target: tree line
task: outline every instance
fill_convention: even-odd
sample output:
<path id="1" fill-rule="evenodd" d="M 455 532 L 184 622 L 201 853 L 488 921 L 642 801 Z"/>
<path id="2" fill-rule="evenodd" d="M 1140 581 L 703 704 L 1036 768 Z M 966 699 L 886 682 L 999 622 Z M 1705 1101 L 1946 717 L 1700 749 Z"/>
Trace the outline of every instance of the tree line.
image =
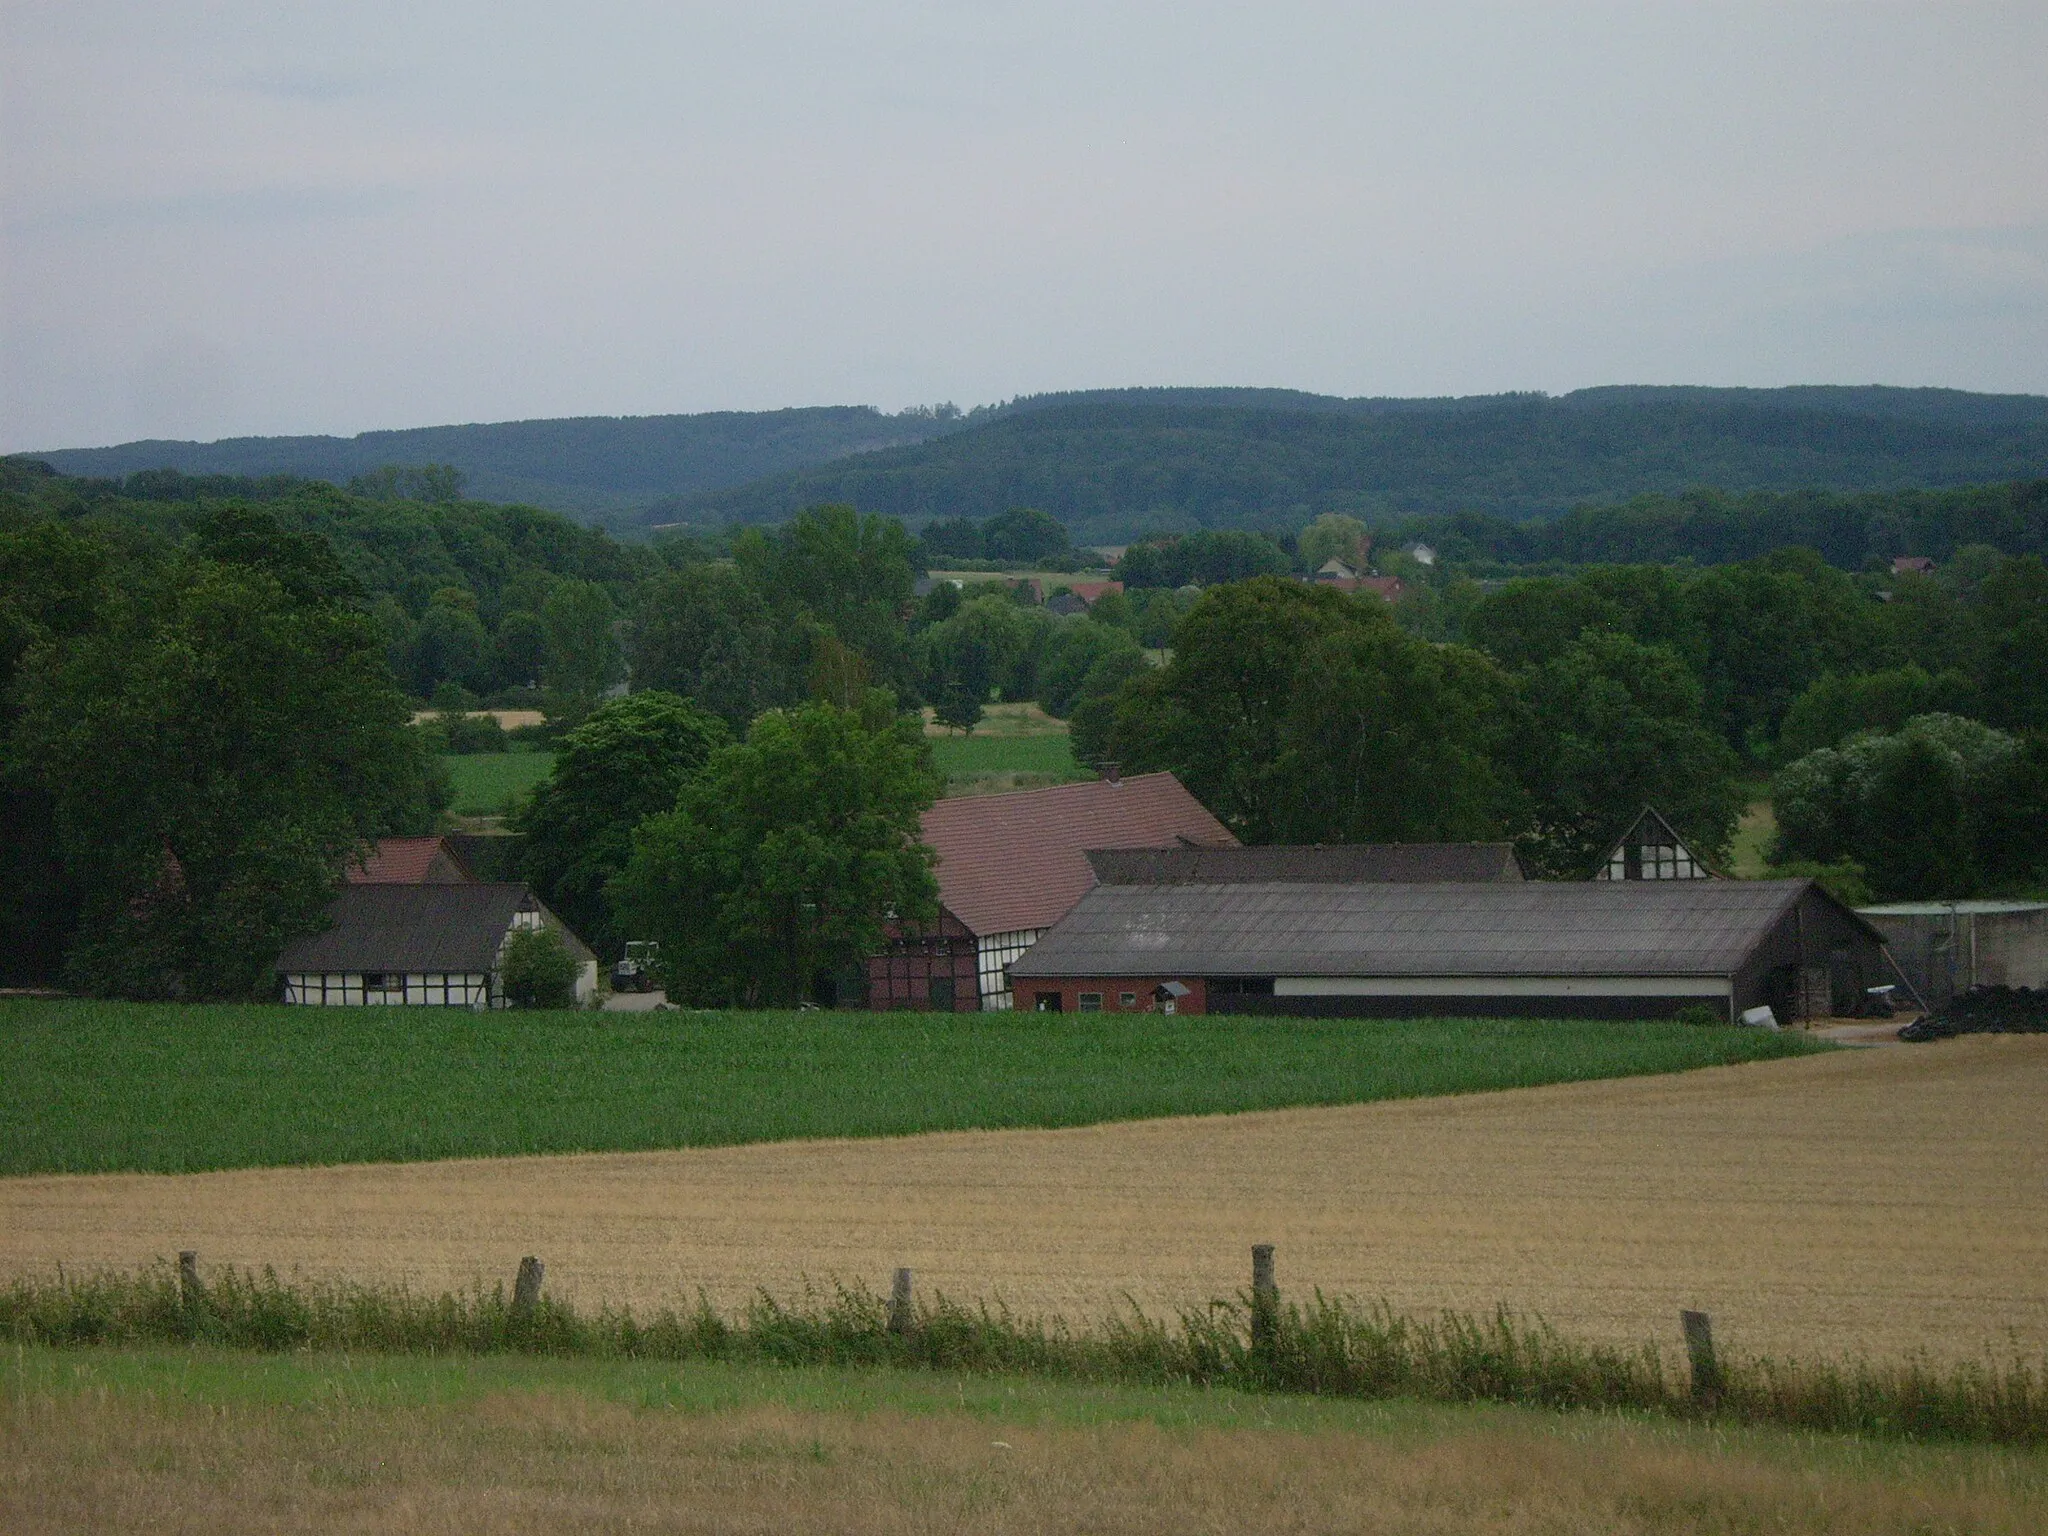
<path id="1" fill-rule="evenodd" d="M 787 1001 L 874 939 L 880 912 L 929 909 L 915 854 L 916 814 L 936 791 L 917 709 L 969 730 L 992 699 L 1032 699 L 1071 723 L 1077 756 L 1175 772 L 1247 842 L 1514 838 L 1533 871 L 1579 878 L 1641 802 L 1657 803 L 1708 857 L 1720 857 L 1760 777 L 1775 772 L 1783 866 L 1885 896 L 2039 889 L 2048 713 L 2048 566 L 1983 544 L 1959 544 L 1931 576 L 1836 568 L 1814 550 L 1787 549 L 1724 565 L 1616 564 L 1496 581 L 1377 547 L 1413 584 L 1398 604 L 1294 580 L 1326 556 L 1360 553 L 1366 525 L 1331 513 L 1288 535 L 1176 536 L 1125 552 L 1129 590 L 1062 617 L 1004 578 L 918 586 L 930 553 L 895 519 L 818 506 L 779 526 L 627 546 L 539 511 L 470 504 L 447 478 L 391 476 L 346 489 L 293 482 L 216 486 L 169 475 L 84 484 L 0 463 L 0 886 L 9 978 L 157 996 L 248 995 L 281 943 L 313 922 L 346 863 L 379 835 L 434 826 L 445 797 L 432 738 L 407 722 L 420 697 L 535 699 L 561 718 L 555 776 L 523 813 L 528 876 L 599 947 L 666 933 L 698 997 Z M 1018 515 L 997 536 L 1043 526 Z"/>

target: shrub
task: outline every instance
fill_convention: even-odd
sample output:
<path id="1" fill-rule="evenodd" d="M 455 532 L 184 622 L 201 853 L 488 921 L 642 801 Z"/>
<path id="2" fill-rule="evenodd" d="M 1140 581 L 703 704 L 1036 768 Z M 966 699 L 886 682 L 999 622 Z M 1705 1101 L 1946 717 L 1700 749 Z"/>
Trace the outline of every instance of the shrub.
<path id="1" fill-rule="evenodd" d="M 1676 1022 L 1694 1027 L 1708 1027 L 1726 1024 L 1727 1020 L 1720 1012 L 1704 1004 L 1694 1003 L 1682 1006 L 1674 1016 Z"/>
<path id="2" fill-rule="evenodd" d="M 514 1006 L 524 1008 L 559 1009 L 573 1007 L 578 964 L 556 932 L 549 928 L 515 932 L 506 945 L 501 970 L 504 993 Z"/>

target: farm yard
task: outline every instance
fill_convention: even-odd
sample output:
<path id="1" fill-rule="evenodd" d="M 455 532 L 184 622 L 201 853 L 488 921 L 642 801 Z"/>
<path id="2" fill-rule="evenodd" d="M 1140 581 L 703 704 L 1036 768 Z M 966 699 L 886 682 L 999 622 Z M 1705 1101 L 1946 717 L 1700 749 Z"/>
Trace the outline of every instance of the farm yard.
<path id="1" fill-rule="evenodd" d="M 787 1297 L 836 1280 L 879 1286 L 902 1264 L 934 1291 L 1089 1324 L 1134 1304 L 1158 1314 L 1242 1290 L 1249 1242 L 1277 1243 L 1282 1291 L 1378 1298 L 1411 1315 L 1508 1309 L 1545 1318 L 1567 1336 L 1626 1345 L 1673 1341 L 1680 1306 L 1710 1308 L 1727 1349 L 1746 1355 L 1966 1359 L 2048 1354 L 2048 1157 L 2038 1126 L 2048 1075 L 2048 1039 L 1998 1037 L 1494 1093 L 1046 1130 L 952 1132 L 891 1140 L 818 1140 L 653 1153 L 224 1172 L 184 1176 L 22 1177 L 0 1184 L 0 1268 L 15 1274 L 140 1265 L 191 1247 L 209 1262 L 441 1290 L 505 1282 L 522 1253 L 546 1258 L 550 1293 L 581 1305 L 743 1304 L 759 1287 Z"/>

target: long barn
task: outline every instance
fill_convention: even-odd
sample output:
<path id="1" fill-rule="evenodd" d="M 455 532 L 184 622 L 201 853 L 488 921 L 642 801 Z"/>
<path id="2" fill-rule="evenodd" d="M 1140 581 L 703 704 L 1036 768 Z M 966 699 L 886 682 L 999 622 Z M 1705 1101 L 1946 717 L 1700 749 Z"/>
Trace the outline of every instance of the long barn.
<path id="1" fill-rule="evenodd" d="M 1700 1003 L 1727 1017 L 1767 1004 L 1781 1020 L 1855 1012 L 1868 988 L 1893 979 L 1876 929 L 1811 881 L 1634 880 L 1554 883 L 1507 880 L 1488 883 L 1136 883 L 1099 885 L 1009 969 L 1019 1007 L 1050 1011 L 1177 1011 L 1404 1017 L 1447 1013 L 1532 1016 L 1661 1017 Z"/>

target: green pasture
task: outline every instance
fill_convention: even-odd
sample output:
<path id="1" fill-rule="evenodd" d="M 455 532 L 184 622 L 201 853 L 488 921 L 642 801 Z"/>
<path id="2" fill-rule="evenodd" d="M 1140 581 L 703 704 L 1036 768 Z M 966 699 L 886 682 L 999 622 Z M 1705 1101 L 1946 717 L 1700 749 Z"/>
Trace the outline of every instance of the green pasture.
<path id="1" fill-rule="evenodd" d="M 1009 773 L 1049 774 L 1065 779 L 1087 779 L 1094 775 L 1076 762 L 1069 737 L 1065 733 L 1033 735 L 984 735 L 932 738 L 934 764 L 948 779 Z"/>
<path id="2" fill-rule="evenodd" d="M 1645 1022 L 1470 1020 L 1386 1021 L 1099 1014 L 782 1012 L 538 1013 L 0 999 L 0 1175 L 127 1170 L 161 1171 L 695 1146 L 981 1128 L 1049 1126 L 1424 1096 L 1656 1073 L 1799 1054 L 1820 1048 L 1793 1034 Z"/>
<path id="3" fill-rule="evenodd" d="M 455 815 L 484 816 L 506 814 L 548 775 L 554 762 L 552 752 L 505 752 L 501 753 L 453 754 L 442 757 L 454 785 L 454 798 L 450 808 Z"/>

